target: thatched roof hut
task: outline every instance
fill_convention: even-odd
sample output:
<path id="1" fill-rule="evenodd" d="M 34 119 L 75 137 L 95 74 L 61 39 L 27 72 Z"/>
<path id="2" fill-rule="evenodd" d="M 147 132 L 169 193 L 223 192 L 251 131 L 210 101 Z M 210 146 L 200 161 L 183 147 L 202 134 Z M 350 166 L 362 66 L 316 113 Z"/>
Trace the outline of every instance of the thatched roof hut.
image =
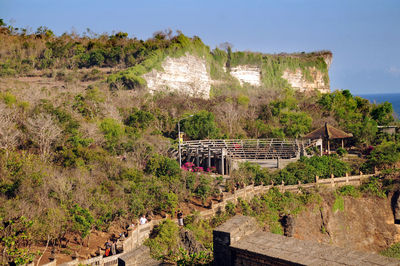
<path id="1" fill-rule="evenodd" d="M 310 139 L 323 139 L 327 140 L 340 139 L 350 138 L 354 136 L 350 133 L 347 133 L 341 130 L 329 125 L 330 124 L 325 123 L 325 125 L 311 132 L 303 137 L 303 138 Z"/>
<path id="2" fill-rule="evenodd" d="M 323 141 L 327 141 L 327 147 L 329 155 L 330 153 L 330 140 L 332 140 L 341 139 L 342 143 L 342 148 L 344 148 L 344 144 L 343 139 L 354 137 L 351 133 L 347 133 L 341 130 L 329 125 L 328 123 L 325 123 L 325 125 L 311 132 L 303 137 L 303 138 L 308 139 L 322 139 Z"/>

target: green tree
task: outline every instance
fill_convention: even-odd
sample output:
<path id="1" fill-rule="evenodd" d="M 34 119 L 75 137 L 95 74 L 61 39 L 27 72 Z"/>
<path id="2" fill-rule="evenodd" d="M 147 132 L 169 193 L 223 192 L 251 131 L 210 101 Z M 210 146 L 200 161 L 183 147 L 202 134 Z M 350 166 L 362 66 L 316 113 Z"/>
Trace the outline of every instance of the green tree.
<path id="1" fill-rule="evenodd" d="M 80 235 L 82 242 L 89 234 L 94 224 L 94 219 L 89 210 L 81 207 L 77 204 L 74 204 L 70 210 L 71 219 L 72 225 L 72 230 Z"/>
<path id="2" fill-rule="evenodd" d="M 154 115 L 151 113 L 147 111 L 140 110 L 136 110 L 126 118 L 124 122 L 127 125 L 134 128 L 146 129 L 154 119 Z"/>
<path id="3" fill-rule="evenodd" d="M 290 112 L 286 112 L 281 115 L 280 123 L 284 126 L 284 131 L 287 136 L 297 138 L 306 133 L 309 132 L 311 126 L 312 120 L 312 118 L 306 113 L 302 112 L 296 113 Z"/>
<path id="4" fill-rule="evenodd" d="M 395 142 L 383 142 L 383 143 L 377 146 L 371 151 L 370 155 L 368 155 L 366 164 L 364 165 L 364 169 L 365 167 L 371 170 L 371 172 L 374 167 L 381 168 L 390 168 L 400 161 L 400 144 L 396 144 Z"/>
<path id="5" fill-rule="evenodd" d="M 384 103 L 374 106 L 371 112 L 371 116 L 378 124 L 379 125 L 388 125 L 389 123 L 394 121 L 393 114 L 393 109 L 392 104 L 388 102 L 384 102 Z"/>
<path id="6" fill-rule="evenodd" d="M 6 220 L 2 217 L 0 217 L 0 245 L 2 249 L 2 259 L 1 264 L 4 265 L 9 264 L 22 265 L 27 264 L 33 260 L 37 253 L 29 251 L 29 248 L 24 248 L 31 240 L 30 228 L 31 228 L 34 222 L 29 220 L 23 216 L 22 217 Z"/>
<path id="7" fill-rule="evenodd" d="M 218 136 L 219 130 L 215 122 L 215 118 L 213 113 L 203 110 L 188 118 L 183 121 L 182 126 L 183 131 L 192 139 L 197 139 L 214 138 Z"/>
<path id="8" fill-rule="evenodd" d="M 178 175 L 180 172 L 179 164 L 174 160 L 170 158 L 157 154 L 155 154 L 147 161 L 145 171 L 150 174 L 152 174 L 158 177 L 169 177 Z"/>
<path id="9" fill-rule="evenodd" d="M 124 134 L 125 133 L 123 125 L 119 122 L 118 121 L 111 118 L 105 118 L 100 124 L 100 128 L 103 133 L 106 140 L 106 144 L 108 149 L 113 152 L 115 152 L 115 148 L 118 143 Z"/>

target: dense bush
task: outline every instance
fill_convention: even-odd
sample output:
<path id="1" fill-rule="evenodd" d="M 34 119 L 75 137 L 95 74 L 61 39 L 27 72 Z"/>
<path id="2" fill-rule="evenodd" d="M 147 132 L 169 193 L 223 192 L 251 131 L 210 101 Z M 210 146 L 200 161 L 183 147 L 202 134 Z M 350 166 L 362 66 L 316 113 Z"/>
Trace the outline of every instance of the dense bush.
<path id="1" fill-rule="evenodd" d="M 153 234 L 157 237 L 147 239 L 144 244 L 150 247 L 150 251 L 152 256 L 160 260 L 162 259 L 168 261 L 168 256 L 178 251 L 178 237 L 179 229 L 177 224 L 171 220 L 167 219 L 158 226 L 154 228 L 154 232 Z"/>
<path id="2" fill-rule="evenodd" d="M 318 176 L 321 178 L 330 178 L 332 173 L 335 177 L 341 177 L 345 176 L 345 174 L 350 172 L 351 170 L 348 164 L 342 161 L 335 156 L 314 156 L 310 158 L 303 157 L 297 162 L 289 164 L 288 166 L 281 170 L 278 174 L 274 176 L 275 181 L 279 184 L 283 181 L 287 184 L 295 184 L 299 181 L 303 183 L 308 183 L 315 182 L 315 177 Z"/>
<path id="3" fill-rule="evenodd" d="M 367 157 L 367 161 L 362 168 L 363 170 L 369 172 L 373 172 L 375 167 L 381 169 L 391 168 L 397 164 L 400 160 L 400 145 L 394 142 L 384 142 L 381 144 L 376 146 L 370 153 Z"/>
<path id="4" fill-rule="evenodd" d="M 189 117 L 182 122 L 182 129 L 185 133 L 187 135 L 192 139 L 197 139 L 214 138 L 218 136 L 219 130 L 215 121 L 214 122 L 215 117 L 214 114 L 204 110 L 203 110 Z"/>
<path id="5" fill-rule="evenodd" d="M 106 148 L 112 152 L 115 152 L 117 144 L 119 143 L 122 137 L 125 133 L 125 130 L 123 126 L 120 122 L 115 120 L 111 118 L 106 118 L 99 124 L 100 128 L 103 133 L 106 140 Z"/>
<path id="6" fill-rule="evenodd" d="M 150 124 L 155 118 L 153 114 L 147 111 L 139 110 L 135 110 L 125 119 L 124 123 L 129 126 L 134 128 L 145 129 L 150 126 Z"/>
<path id="7" fill-rule="evenodd" d="M 400 259 L 400 244 L 399 242 L 392 245 L 388 248 L 380 252 L 380 254 L 384 256 L 389 257 Z"/>
<path id="8" fill-rule="evenodd" d="M 178 175 L 180 172 L 180 168 L 178 163 L 174 160 L 170 158 L 160 155 L 155 154 L 147 162 L 145 171 L 150 174 L 152 174 L 158 177 L 172 177 Z"/>

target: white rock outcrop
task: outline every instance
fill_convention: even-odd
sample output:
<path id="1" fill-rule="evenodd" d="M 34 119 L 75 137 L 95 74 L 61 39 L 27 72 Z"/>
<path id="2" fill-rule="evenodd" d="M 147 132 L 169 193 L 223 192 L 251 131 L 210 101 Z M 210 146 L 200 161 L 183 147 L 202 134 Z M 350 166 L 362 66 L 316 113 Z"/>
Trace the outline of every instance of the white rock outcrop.
<path id="1" fill-rule="evenodd" d="M 324 80 L 324 74 L 320 71 L 315 69 L 315 66 L 309 69 L 311 77 L 312 77 L 312 81 L 308 81 L 303 75 L 302 69 L 296 69 L 296 71 L 285 70 L 283 73 L 282 78 L 286 79 L 293 88 L 298 90 L 302 92 L 312 91 L 316 89 L 322 93 L 326 93 L 330 92 L 329 82 L 326 84 Z"/>
<path id="2" fill-rule="evenodd" d="M 211 87 L 211 79 L 207 70 L 206 61 L 190 54 L 187 54 L 181 57 L 175 58 L 167 57 L 162 64 L 163 71 L 159 71 L 154 69 L 150 72 L 145 74 L 142 76 L 146 81 L 150 92 L 170 90 L 173 91 L 178 91 L 181 93 L 204 98 L 209 98 L 209 95 Z"/>
<path id="3" fill-rule="evenodd" d="M 242 65 L 238 65 L 240 66 L 233 67 L 231 68 L 230 73 L 231 75 L 239 80 L 241 86 L 245 82 L 250 84 L 251 85 L 256 86 L 260 86 L 261 84 L 261 79 L 260 68 L 256 66 Z"/>

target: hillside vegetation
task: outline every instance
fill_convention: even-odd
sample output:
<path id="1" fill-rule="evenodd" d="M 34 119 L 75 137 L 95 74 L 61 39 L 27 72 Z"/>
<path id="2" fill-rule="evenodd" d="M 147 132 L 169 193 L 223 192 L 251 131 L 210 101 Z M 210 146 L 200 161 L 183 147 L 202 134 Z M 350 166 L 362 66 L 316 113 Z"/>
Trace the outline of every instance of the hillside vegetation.
<path id="1" fill-rule="evenodd" d="M 327 68 L 319 54 L 272 55 L 216 49 L 212 51 L 197 37 L 189 38 L 181 33 L 159 32 L 146 41 L 130 38 L 124 33 L 99 36 L 89 31 L 84 35 L 67 34 L 57 37 L 49 29 L 42 27 L 32 34 L 23 29 L 16 29 L 0 21 L 0 160 L 0 234 L 3 262 L 12 261 L 22 265 L 37 255 L 27 248 L 33 245 L 67 246 L 70 240 L 84 245 L 93 230 L 107 230 L 113 222 L 125 223 L 141 214 L 162 215 L 174 212 L 178 206 L 195 196 L 203 200 L 219 193 L 217 180 L 206 173 L 196 173 L 181 170 L 175 159 L 168 157 L 168 149 L 177 147 L 177 122 L 184 117 L 181 125 L 188 139 L 223 138 L 290 138 L 299 137 L 327 122 L 354 134 L 351 144 L 363 152 L 371 154 L 363 169 L 371 172 L 375 166 L 390 168 L 399 161 L 400 148 L 391 141 L 399 141 L 399 135 L 391 136 L 377 133 L 377 125 L 387 125 L 394 122 L 390 103 L 376 105 L 353 95 L 347 90 L 322 95 L 318 93 L 302 94 L 291 89 L 279 76 L 281 69 L 314 66 L 322 70 Z M 140 75 L 154 68 L 159 68 L 164 57 L 182 55 L 188 52 L 205 58 L 212 76 L 228 81 L 216 88 L 212 99 L 189 98 L 178 93 L 157 93 L 152 95 L 142 88 L 146 85 Z M 341 174 L 347 171 L 358 171 L 359 166 L 352 169 L 337 157 L 321 159 L 303 159 L 280 172 L 270 173 L 252 166 L 244 166 L 234 176 L 242 183 L 280 181 L 288 183 L 310 182 L 316 174 L 329 176 L 334 170 Z M 238 64 L 260 64 L 263 70 L 263 88 L 242 87 L 222 70 L 224 65 L 228 68 Z"/>

